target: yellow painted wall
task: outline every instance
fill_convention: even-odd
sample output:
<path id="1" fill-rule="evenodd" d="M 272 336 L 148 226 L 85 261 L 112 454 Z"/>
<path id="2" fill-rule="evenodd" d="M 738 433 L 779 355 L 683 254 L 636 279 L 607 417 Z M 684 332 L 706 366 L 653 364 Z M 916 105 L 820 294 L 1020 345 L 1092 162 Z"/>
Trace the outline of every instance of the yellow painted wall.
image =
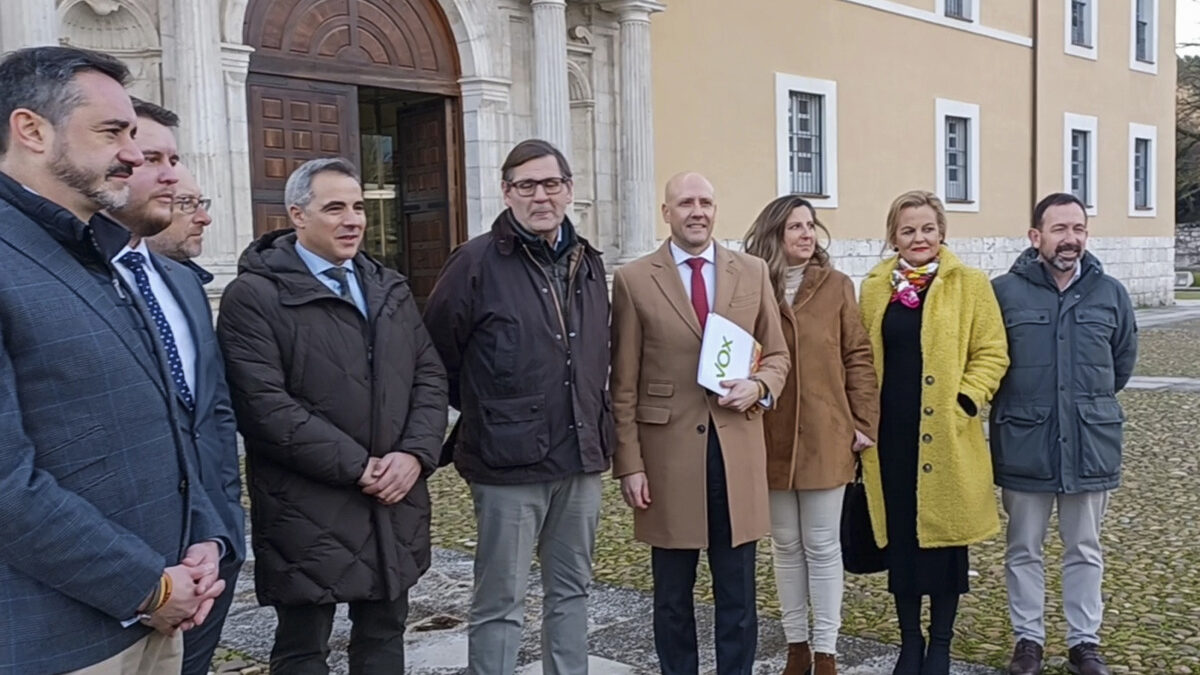
<path id="1" fill-rule="evenodd" d="M 817 212 L 838 238 L 881 238 L 888 204 L 898 193 L 912 188 L 933 189 L 935 177 L 935 98 L 946 98 L 981 106 L 981 212 L 949 214 L 950 236 L 1023 236 L 1032 202 L 1034 49 L 842 0 L 757 0 L 753 3 L 722 0 L 674 0 L 652 23 L 656 181 L 659 189 L 671 174 L 692 169 L 707 174 L 717 189 L 719 239 L 739 239 L 762 206 L 777 195 L 776 157 L 775 72 L 838 81 L 839 207 Z M 1038 194 L 1062 188 L 1062 113 L 1067 101 L 1088 101 L 1071 112 L 1101 115 L 1101 217 L 1097 219 L 1097 234 L 1166 234 L 1173 225 L 1173 62 L 1170 39 L 1162 39 L 1157 79 L 1128 69 L 1128 0 L 1105 0 L 1101 11 L 1100 62 L 1086 62 L 1062 53 L 1062 2 L 1041 0 L 1043 47 L 1055 55 L 1040 60 Z M 1127 212 L 1127 139 L 1129 120 L 1158 125 L 1158 219 L 1114 218 Z M 1024 37 L 1033 35 L 1033 0 L 982 1 L 982 25 Z M 1173 36 L 1174 0 L 1160 0 L 1160 35 Z M 901 4 L 932 11 L 934 0 L 907 0 Z M 659 236 L 668 231 L 657 215 Z"/>
<path id="2" fill-rule="evenodd" d="M 1129 66 L 1131 0 L 1109 0 L 1101 3 L 1096 61 L 1064 53 L 1064 22 L 1067 16 L 1063 2 L 1042 2 L 1039 7 L 1041 31 L 1045 37 L 1038 52 L 1039 128 L 1038 186 L 1040 194 L 1063 190 L 1063 158 L 1064 112 L 1098 117 L 1097 212 L 1089 224 L 1094 236 L 1174 236 L 1174 111 L 1176 68 L 1174 50 L 1175 0 L 1160 0 L 1158 66 L 1157 76 L 1133 70 Z M 1157 218 L 1129 218 L 1129 122 L 1157 126 Z"/>

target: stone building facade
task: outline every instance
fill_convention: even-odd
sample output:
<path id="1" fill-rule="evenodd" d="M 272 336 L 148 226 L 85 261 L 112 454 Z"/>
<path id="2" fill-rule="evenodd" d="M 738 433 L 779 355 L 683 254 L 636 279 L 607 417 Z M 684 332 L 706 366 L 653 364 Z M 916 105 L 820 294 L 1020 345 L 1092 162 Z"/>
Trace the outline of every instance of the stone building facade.
<path id="1" fill-rule="evenodd" d="M 634 258 L 654 246 L 654 226 L 647 216 L 655 210 L 649 36 L 651 16 L 665 7 L 654 0 L 198 0 L 6 0 L 0 8 L 0 52 L 31 45 L 60 43 L 105 51 L 126 60 L 135 74 L 132 94 L 165 104 L 184 120 L 178 134 L 183 158 L 213 200 L 213 222 L 201 262 L 217 275 L 216 291 L 236 273 L 236 258 L 255 234 L 282 224 L 281 180 L 300 161 L 323 154 L 344 154 L 360 161 L 369 180 L 373 163 L 383 167 L 367 194 L 380 202 L 377 238 L 385 254 L 426 290 L 450 247 L 486 229 L 503 206 L 499 182 L 500 167 L 509 146 L 526 137 L 541 136 L 566 150 L 575 170 L 575 218 L 584 234 L 613 261 Z"/>

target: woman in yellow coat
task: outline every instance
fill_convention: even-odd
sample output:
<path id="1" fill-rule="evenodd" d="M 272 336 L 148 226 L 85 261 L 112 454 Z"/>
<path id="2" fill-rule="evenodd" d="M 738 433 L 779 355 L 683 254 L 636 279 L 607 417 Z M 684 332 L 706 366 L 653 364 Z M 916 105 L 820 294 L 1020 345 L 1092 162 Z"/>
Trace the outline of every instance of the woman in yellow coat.
<path id="1" fill-rule="evenodd" d="M 989 280 L 984 272 L 966 266 L 945 246 L 946 220 L 941 200 L 931 193 L 913 190 L 894 200 L 887 218 L 887 241 L 897 253 L 873 269 L 861 285 L 861 311 L 872 345 L 881 390 L 878 446 L 863 452 L 863 466 L 872 523 L 877 543 L 886 549 L 889 591 L 894 594 L 903 642 L 894 675 L 946 675 L 949 671 L 951 638 L 960 595 L 968 591 L 968 545 L 994 535 L 999 529 L 989 452 L 984 439 L 980 411 L 998 387 L 1008 365 L 1006 338 L 1001 314 Z M 928 650 L 919 620 L 923 595 L 931 598 Z"/>

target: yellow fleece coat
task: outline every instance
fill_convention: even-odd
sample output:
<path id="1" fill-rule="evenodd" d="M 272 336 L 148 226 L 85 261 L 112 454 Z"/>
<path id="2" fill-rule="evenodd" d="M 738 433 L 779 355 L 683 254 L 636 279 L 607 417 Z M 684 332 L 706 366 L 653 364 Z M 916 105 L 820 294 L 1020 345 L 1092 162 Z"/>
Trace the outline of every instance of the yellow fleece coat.
<path id="1" fill-rule="evenodd" d="M 986 273 L 966 266 L 944 246 L 940 247 L 940 269 L 926 294 L 921 339 L 924 374 L 922 381 L 920 439 L 917 484 L 917 537 L 920 548 L 963 546 L 989 538 L 1000 529 L 993 487 L 992 465 L 979 413 L 996 391 L 1009 363 L 1003 318 Z M 883 382 L 882 320 L 893 291 L 890 274 L 898 262 L 894 256 L 875 267 L 862 283 L 860 307 L 873 349 L 878 381 Z M 880 546 L 887 546 L 887 528 L 877 446 L 862 452 L 864 480 L 875 539 Z M 975 407 L 975 416 L 969 416 L 957 400 L 960 392 L 970 398 Z"/>

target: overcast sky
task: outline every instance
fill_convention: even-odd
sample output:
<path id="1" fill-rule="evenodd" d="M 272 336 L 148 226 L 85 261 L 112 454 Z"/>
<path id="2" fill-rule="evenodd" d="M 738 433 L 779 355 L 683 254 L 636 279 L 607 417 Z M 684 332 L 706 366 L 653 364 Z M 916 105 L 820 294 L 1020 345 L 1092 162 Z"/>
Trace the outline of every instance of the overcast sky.
<path id="1" fill-rule="evenodd" d="M 1176 45 L 1187 43 L 1200 44 L 1200 0 L 1177 0 L 1176 27 Z M 1180 54 L 1200 55 L 1200 45 L 1179 49 Z"/>

